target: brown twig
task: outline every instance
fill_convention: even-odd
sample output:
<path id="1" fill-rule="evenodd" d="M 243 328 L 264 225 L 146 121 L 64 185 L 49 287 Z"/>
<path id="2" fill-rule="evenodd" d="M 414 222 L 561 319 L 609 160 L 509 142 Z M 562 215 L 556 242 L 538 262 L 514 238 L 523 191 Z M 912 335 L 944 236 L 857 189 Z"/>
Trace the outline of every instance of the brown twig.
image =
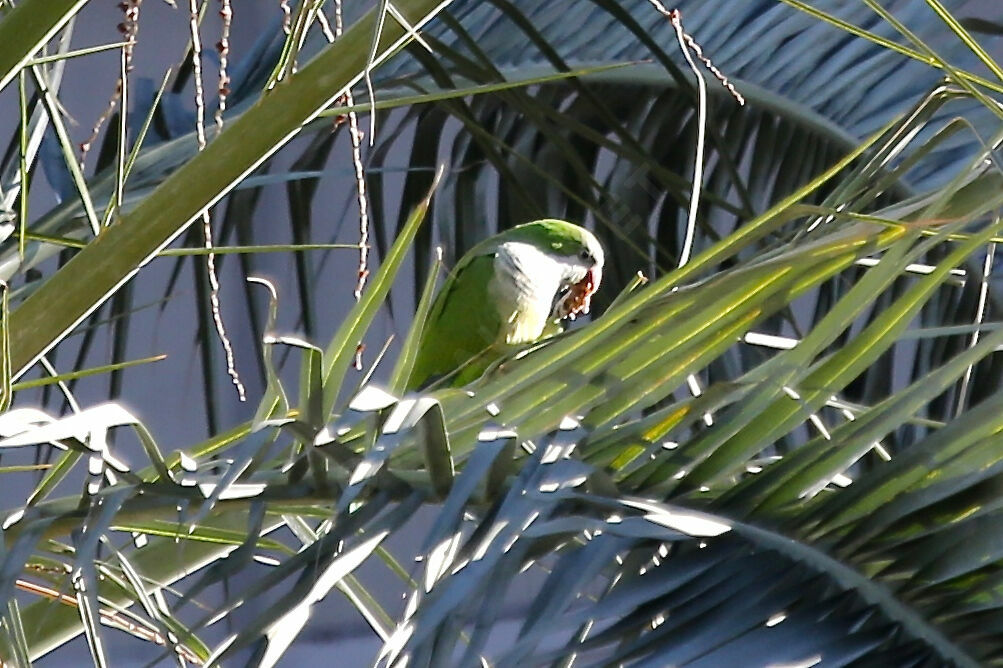
<path id="1" fill-rule="evenodd" d="M 360 217 L 359 228 L 360 233 L 359 250 L 359 261 L 356 286 L 353 293 L 356 301 L 360 300 L 368 277 L 369 229 L 368 204 L 361 147 L 363 134 L 359 126 L 358 117 L 355 112 L 348 112 L 347 116 L 352 149 L 352 155 L 357 187 L 357 199 Z M 323 12 L 318 12 L 318 20 L 329 41 L 333 42 L 342 35 L 344 30 L 342 4 L 342 0 L 335 0 L 334 27 L 332 31 Z M 355 366 L 358 371 L 363 368 L 362 353 L 365 347 L 360 344 L 356 350 Z M 354 98 L 350 90 L 346 90 L 343 99 L 344 104 L 354 106 Z M 335 119 L 336 124 L 343 122 L 345 117 L 341 116 Z"/>
<path id="2" fill-rule="evenodd" d="M 80 155 L 79 162 L 83 165 L 90 150 L 100 133 L 101 129 L 115 111 L 123 94 L 126 83 L 125 78 L 132 69 L 132 59 L 138 31 L 138 22 L 142 0 L 124 0 L 118 4 L 123 14 L 123 20 L 116 28 L 123 37 L 124 44 L 122 50 L 125 74 L 118 77 L 115 90 L 109 100 L 107 107 L 98 118 L 92 128 L 90 136 L 79 144 Z"/>
<path id="3" fill-rule="evenodd" d="M 232 346 L 227 335 L 222 316 L 219 295 L 220 288 L 215 263 L 215 255 L 212 251 L 213 246 L 211 221 L 208 209 L 201 212 L 204 245 L 208 252 L 206 256 L 207 274 L 210 286 L 210 307 L 216 331 L 224 350 L 227 372 L 236 390 L 240 401 L 246 401 L 246 392 L 235 366 L 235 358 Z M 201 51 L 202 50 L 199 32 L 199 12 L 197 0 L 190 0 L 190 29 L 192 45 L 193 74 L 196 112 L 196 135 L 199 152 L 206 148 L 205 119 L 205 104 L 202 80 Z"/>
<path id="4" fill-rule="evenodd" d="M 220 15 L 222 24 L 220 41 L 216 44 L 220 59 L 218 87 L 218 102 L 215 114 L 215 121 L 218 132 L 223 129 L 223 116 L 226 109 L 227 99 L 230 92 L 230 78 L 228 72 L 229 40 L 231 29 L 233 13 L 230 0 L 220 0 Z"/>
<path id="5" fill-rule="evenodd" d="M 116 611 L 104 608 L 100 609 L 100 620 L 104 625 L 121 630 L 135 637 L 160 646 L 168 646 L 168 641 L 159 631 L 139 624 L 125 617 Z M 50 599 L 71 607 L 78 608 L 79 604 L 76 598 L 58 591 L 49 587 L 18 578 L 15 583 L 16 587 L 23 591 Z M 202 665 L 200 658 L 186 647 L 172 643 L 175 650 L 180 656 L 196 665 Z M 31 570 L 43 570 L 40 568 L 31 568 Z"/>
<path id="6" fill-rule="evenodd" d="M 700 46 L 693 37 L 683 30 L 681 19 L 681 12 L 677 9 L 669 10 L 658 0 L 648 0 L 658 12 L 669 19 L 675 29 L 681 33 L 682 38 L 686 45 L 740 105 L 745 105 L 745 99 L 730 81 L 712 62 L 703 52 Z"/>

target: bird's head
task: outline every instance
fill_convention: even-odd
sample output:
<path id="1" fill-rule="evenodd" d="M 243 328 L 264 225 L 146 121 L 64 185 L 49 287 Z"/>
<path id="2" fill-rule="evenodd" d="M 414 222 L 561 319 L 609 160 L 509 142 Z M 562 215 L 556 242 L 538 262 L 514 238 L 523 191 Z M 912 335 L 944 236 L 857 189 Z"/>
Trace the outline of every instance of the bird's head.
<path id="1" fill-rule="evenodd" d="M 564 257 L 563 262 L 565 266 L 564 276 L 559 290 L 555 297 L 551 314 L 553 319 L 569 318 L 573 320 L 580 314 L 587 314 L 590 309 L 591 296 L 597 291 L 601 282 L 604 259 L 602 248 L 594 236 L 586 230 L 582 229 L 583 235 L 576 253 Z"/>
<path id="2" fill-rule="evenodd" d="M 553 297 L 550 314 L 552 320 L 576 317 L 589 312 L 591 297 L 601 284 L 604 259 L 603 249 L 596 237 L 587 229 L 565 221 L 554 219 L 545 219 L 523 224 L 511 229 L 504 234 L 506 241 L 531 244 L 549 261 L 544 261 L 557 275 L 557 290 Z"/>

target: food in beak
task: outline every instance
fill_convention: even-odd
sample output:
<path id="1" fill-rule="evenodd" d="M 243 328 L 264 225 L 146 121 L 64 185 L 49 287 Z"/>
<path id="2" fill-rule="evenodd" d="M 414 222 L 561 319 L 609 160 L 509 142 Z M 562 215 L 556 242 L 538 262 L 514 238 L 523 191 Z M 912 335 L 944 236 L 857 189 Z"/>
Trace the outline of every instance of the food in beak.
<path id="1" fill-rule="evenodd" d="M 571 285 L 557 306 L 554 314 L 561 319 L 567 317 L 573 320 L 580 314 L 585 314 L 589 313 L 591 296 L 595 293 L 601 280 L 601 275 L 598 269 L 592 268 L 586 274 L 585 278 L 575 284 Z"/>

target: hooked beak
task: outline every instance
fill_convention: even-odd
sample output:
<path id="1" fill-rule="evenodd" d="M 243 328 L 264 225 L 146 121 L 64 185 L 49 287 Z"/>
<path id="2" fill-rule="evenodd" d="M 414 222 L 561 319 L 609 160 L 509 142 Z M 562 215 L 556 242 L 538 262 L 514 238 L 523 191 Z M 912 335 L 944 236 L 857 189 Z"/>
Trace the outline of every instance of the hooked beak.
<path id="1" fill-rule="evenodd" d="M 598 267 L 592 267 L 588 271 L 585 277 L 580 283 L 575 286 L 575 291 L 580 292 L 579 303 L 579 308 L 575 309 L 575 314 L 580 313 L 589 313 L 591 296 L 597 291 L 602 278 L 601 271 Z"/>

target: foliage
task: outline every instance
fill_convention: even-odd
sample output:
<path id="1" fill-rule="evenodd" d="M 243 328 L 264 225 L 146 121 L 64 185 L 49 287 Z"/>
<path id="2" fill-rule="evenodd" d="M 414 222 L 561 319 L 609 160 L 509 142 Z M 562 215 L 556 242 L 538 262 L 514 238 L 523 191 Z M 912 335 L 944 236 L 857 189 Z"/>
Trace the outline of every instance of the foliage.
<path id="1" fill-rule="evenodd" d="M 298 251 L 310 247 L 310 174 L 326 165 L 334 141 L 316 132 L 289 172 L 266 173 L 268 159 L 294 136 L 330 127 L 327 117 L 368 110 L 364 80 L 372 65 L 409 38 L 382 2 L 329 46 L 316 48 L 306 29 L 323 2 L 296 5 L 287 36 L 278 25 L 233 76 L 230 119 L 201 152 L 186 124 L 176 132 L 164 118 L 175 90 L 151 95 L 131 143 L 109 131 L 107 158 L 93 175 L 80 169 L 58 110 L 60 58 L 39 62 L 36 53 L 84 3 L 21 0 L 0 19 L 0 79 L 19 91 L 23 123 L 0 170 L 7 238 L 0 259 L 4 290 L 1 436 L 4 453 L 52 447 L 55 455 L 2 525 L 0 660 L 23 666 L 82 633 L 96 665 L 109 663 L 104 637 L 126 631 L 151 658 L 275 665 L 335 588 L 382 641 L 380 665 L 728 665 L 747 662 L 843 665 L 996 665 L 1001 663 L 999 437 L 1003 424 L 997 350 L 1003 343 L 991 281 L 1002 200 L 999 85 L 972 74 L 977 64 L 1003 80 L 999 68 L 940 3 L 748 3 L 747 13 L 683 9 L 687 27 L 751 102 L 742 108 L 711 77 L 706 145 L 697 142 L 703 99 L 675 52 L 665 18 L 643 3 L 585 5 L 628 31 L 574 36 L 554 3 L 455 3 L 423 33 L 423 41 L 374 74 L 377 106 L 397 110 L 381 118 L 366 166 L 379 266 L 326 345 L 280 334 L 278 290 L 260 277 L 249 289 L 269 295 L 257 318 L 263 388 L 253 419 L 213 434 L 168 455 L 139 415 L 116 402 L 79 407 L 67 384 L 83 375 L 124 372 L 127 329 L 91 321 L 117 341 L 112 364 L 29 381 L 26 372 L 108 300 L 125 320 L 140 311 L 123 285 L 167 246 L 225 196 L 227 217 L 254 211 L 256 187 L 288 180 Z M 543 214 L 587 221 L 604 237 L 613 271 L 598 318 L 501 364 L 466 388 L 400 396 L 439 267 L 431 244 L 447 241 L 446 263 L 489 231 Z M 381 382 L 352 372 L 358 349 L 387 304 L 413 248 L 418 317 L 395 353 L 378 363 Z M 68 196 L 53 210 L 29 217 L 24 187 L 41 170 Z M 311 336 L 318 293 L 307 261 L 298 265 L 300 319 Z M 41 382 L 59 383 L 69 407 L 30 408 L 22 397 Z M 442 9 L 429 0 L 410 0 L 393 6 L 419 26 Z M 213 415 L 219 373 L 204 364 L 206 413 Z M 391 572 L 407 602 L 383 601 L 377 583 Z M 532 596 L 513 624 L 503 604 L 527 590 Z M 202 348 L 213 347 L 208 304 L 200 306 Z M 131 445 L 142 451 L 146 467 L 127 466 L 118 452 Z M 393 157 L 402 149 L 410 162 L 404 179 L 390 178 Z M 689 229 L 698 233 L 693 259 L 678 263 Z M 38 155 L 49 126 L 63 152 Z M 707 159 L 702 188 L 692 184 L 697 154 Z M 501 23 L 518 26 L 519 40 L 500 40 Z M 8 478 L 34 474 L 13 465 L 0 470 Z M 251 242 L 241 252 L 273 250 Z"/>

